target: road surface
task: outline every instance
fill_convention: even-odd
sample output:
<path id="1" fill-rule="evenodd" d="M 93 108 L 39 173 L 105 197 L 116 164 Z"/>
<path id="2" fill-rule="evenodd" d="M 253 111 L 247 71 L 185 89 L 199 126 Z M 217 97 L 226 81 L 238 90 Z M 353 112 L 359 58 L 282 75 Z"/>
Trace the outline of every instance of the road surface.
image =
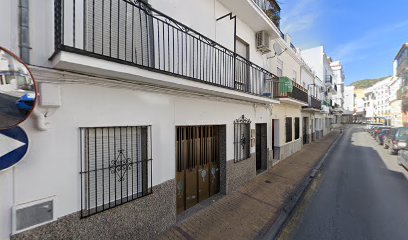
<path id="1" fill-rule="evenodd" d="M 16 105 L 17 97 L 13 97 L 5 94 L 0 93 L 0 128 L 3 128 L 7 126 L 11 126 L 16 124 L 17 123 L 22 121 L 26 116 L 27 115 L 19 111 Z"/>
<path id="2" fill-rule="evenodd" d="M 344 239 L 348 240 L 355 239 L 408 239 L 408 177 L 407 170 L 397 165 L 397 157 L 389 155 L 388 151 L 384 149 L 375 142 L 368 133 L 364 132 L 362 128 L 355 127 L 346 130 L 344 134 L 327 157 L 323 170 L 306 195 L 285 231 L 290 232 L 289 238 L 298 240 L 335 239 Z"/>

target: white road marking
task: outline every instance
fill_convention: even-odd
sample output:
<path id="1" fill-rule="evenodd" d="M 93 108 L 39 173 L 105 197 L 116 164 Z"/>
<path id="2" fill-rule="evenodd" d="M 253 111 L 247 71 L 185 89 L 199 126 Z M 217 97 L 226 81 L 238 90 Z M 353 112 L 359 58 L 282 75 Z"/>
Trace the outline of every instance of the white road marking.
<path id="1" fill-rule="evenodd" d="M 0 134 L 0 158 L 9 153 L 25 145 L 27 144 L 2 134 Z"/>

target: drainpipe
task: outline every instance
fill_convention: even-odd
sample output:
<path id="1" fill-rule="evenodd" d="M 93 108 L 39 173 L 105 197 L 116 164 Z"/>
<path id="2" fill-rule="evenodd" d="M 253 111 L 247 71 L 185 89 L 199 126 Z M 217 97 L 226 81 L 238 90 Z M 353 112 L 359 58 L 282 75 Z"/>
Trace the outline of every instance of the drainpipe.
<path id="1" fill-rule="evenodd" d="M 30 59 L 30 46 L 29 25 L 29 0 L 19 0 L 19 39 L 20 57 L 23 61 L 24 62 L 28 64 Z"/>

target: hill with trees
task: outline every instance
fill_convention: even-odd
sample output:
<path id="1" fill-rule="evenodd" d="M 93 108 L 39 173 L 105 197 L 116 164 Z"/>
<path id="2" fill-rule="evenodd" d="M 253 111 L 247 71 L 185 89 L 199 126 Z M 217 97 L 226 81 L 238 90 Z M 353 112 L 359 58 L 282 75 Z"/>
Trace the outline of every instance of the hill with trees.
<path id="1" fill-rule="evenodd" d="M 384 77 L 373 79 L 365 79 L 357 81 L 354 82 L 350 84 L 350 86 L 354 86 L 357 89 L 364 89 L 372 86 L 376 83 L 385 79 L 389 77 L 390 76 L 386 76 Z"/>

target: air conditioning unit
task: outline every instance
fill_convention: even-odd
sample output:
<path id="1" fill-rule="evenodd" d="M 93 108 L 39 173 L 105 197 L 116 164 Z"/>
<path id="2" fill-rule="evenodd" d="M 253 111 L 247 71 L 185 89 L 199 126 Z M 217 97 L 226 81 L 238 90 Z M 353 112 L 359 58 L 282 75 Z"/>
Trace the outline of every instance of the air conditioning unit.
<path id="1" fill-rule="evenodd" d="M 261 52 L 263 54 L 267 53 L 271 51 L 270 48 L 270 39 L 269 34 L 265 31 L 260 31 L 256 33 L 256 44 L 257 50 Z"/>

